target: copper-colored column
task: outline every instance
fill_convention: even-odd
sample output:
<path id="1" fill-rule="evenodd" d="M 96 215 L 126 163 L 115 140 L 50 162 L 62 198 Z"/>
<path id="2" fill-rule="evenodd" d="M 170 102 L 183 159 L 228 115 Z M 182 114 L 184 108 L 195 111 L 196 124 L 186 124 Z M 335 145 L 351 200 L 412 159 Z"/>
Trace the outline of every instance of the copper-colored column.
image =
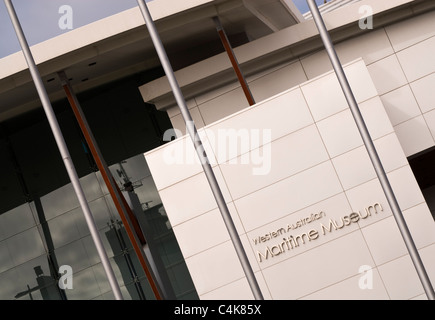
<path id="1" fill-rule="evenodd" d="M 213 19 L 215 23 L 219 36 L 224 47 L 227 53 L 232 65 L 235 72 L 250 106 L 254 105 L 255 101 L 242 72 L 236 57 L 225 32 L 222 26 L 218 17 L 214 17 Z"/>
<path id="2" fill-rule="evenodd" d="M 128 236 L 136 253 L 142 267 L 144 271 L 155 296 L 157 300 L 162 300 L 161 292 L 146 260 L 142 249 L 142 245 L 145 244 L 145 240 L 135 216 L 129 207 L 126 201 L 115 182 L 102 156 L 97 144 L 75 95 L 64 72 L 59 72 L 58 74 L 61 80 L 63 88 L 76 118 L 95 161 L 108 189 L 120 216 Z"/>

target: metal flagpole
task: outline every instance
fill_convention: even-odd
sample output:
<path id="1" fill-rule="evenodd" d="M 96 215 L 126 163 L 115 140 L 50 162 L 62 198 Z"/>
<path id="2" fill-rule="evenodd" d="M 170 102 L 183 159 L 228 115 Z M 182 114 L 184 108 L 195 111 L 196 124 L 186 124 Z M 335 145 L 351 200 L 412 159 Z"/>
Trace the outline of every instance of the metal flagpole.
<path id="1" fill-rule="evenodd" d="M 119 285 L 117 281 L 104 247 L 94 220 L 82 188 L 80 184 L 78 176 L 64 139 L 47 93 L 27 42 L 11 0 L 4 0 L 7 9 L 27 63 L 39 96 L 61 155 L 72 184 L 86 219 L 91 234 L 112 289 L 117 300 L 123 300 Z"/>
<path id="2" fill-rule="evenodd" d="M 173 70 L 151 16 L 146 3 L 144 0 L 137 0 L 139 6 L 143 16 L 154 45 L 172 89 L 174 95 L 180 109 L 188 131 L 193 143 L 218 206 L 243 269 L 254 296 L 258 300 L 264 299 L 240 239 L 217 181 L 199 136 L 197 130 L 187 106 L 183 95 L 174 74 Z"/>
<path id="3" fill-rule="evenodd" d="M 400 231 L 424 289 L 429 300 L 435 300 L 435 293 L 412 237 L 410 233 L 403 215 L 378 155 L 354 96 L 336 52 L 329 34 L 319 10 L 314 0 L 307 0 L 312 15 L 337 77 L 358 128 L 367 150 L 377 175 L 379 179 Z"/>

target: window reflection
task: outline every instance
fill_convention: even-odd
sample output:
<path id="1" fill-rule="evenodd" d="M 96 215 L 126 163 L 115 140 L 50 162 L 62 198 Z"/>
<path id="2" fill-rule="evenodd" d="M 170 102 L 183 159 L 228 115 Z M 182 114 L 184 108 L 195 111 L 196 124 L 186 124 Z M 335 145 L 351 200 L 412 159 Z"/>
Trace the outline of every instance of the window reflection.
<path id="1" fill-rule="evenodd" d="M 141 185 L 134 190 L 143 205 L 143 209 L 145 210 L 158 205 L 161 204 L 161 200 L 156 187 L 153 180 L 151 176 L 150 176 L 143 178 L 141 181 Z"/>
<path id="2" fill-rule="evenodd" d="M 45 275 L 40 265 L 33 268 L 35 273 L 37 284 L 35 287 L 30 287 L 32 286 L 27 285 L 27 289 L 23 291 L 16 294 L 15 296 L 16 300 L 26 296 L 31 300 L 35 300 L 34 296 L 35 292 L 40 294 L 40 297 L 44 300 L 61 300 L 61 295 L 59 291 L 53 278 L 49 275 Z"/>
<path id="3" fill-rule="evenodd" d="M 66 245 L 56 249 L 55 252 L 59 265 L 67 265 L 71 266 L 71 267 L 74 272 L 78 272 L 82 270 L 91 266 L 91 263 L 89 259 L 82 240 L 80 239 Z"/>
<path id="4" fill-rule="evenodd" d="M 100 230 L 108 226 L 108 224 L 113 215 L 110 210 L 105 198 L 101 197 L 88 203 L 94 219 L 97 229 Z M 88 225 L 87 225 L 85 217 L 81 210 L 76 217 L 75 221 L 79 231 L 81 238 L 90 234 Z"/>
<path id="5" fill-rule="evenodd" d="M 94 273 L 92 268 L 87 268 L 79 272 L 74 272 L 73 279 L 73 289 L 65 290 L 68 300 L 89 300 L 102 294 Z"/>
<path id="6" fill-rule="evenodd" d="M 28 203 L 22 205 L 0 215 L 0 240 L 2 240 L 25 230 L 35 226 L 36 223 L 29 205 Z"/>
<path id="7" fill-rule="evenodd" d="M 79 207 L 79 202 L 75 193 L 73 187 L 70 183 L 58 189 L 57 189 L 42 197 L 41 198 L 42 205 L 44 209 L 47 221 L 61 214 L 72 210 Z"/>
<path id="8" fill-rule="evenodd" d="M 93 239 L 91 235 L 90 235 L 83 238 L 82 239 L 87 255 L 92 266 L 93 265 L 101 262 L 99 257 L 98 252 L 95 246 Z M 99 231 L 100 237 L 102 241 L 105 250 L 109 258 L 113 257 L 114 254 L 110 246 L 106 237 L 105 236 L 105 232 L 108 228 L 108 227 Z"/>
<path id="9" fill-rule="evenodd" d="M 7 239 L 6 242 L 10 252 L 12 252 L 12 260 L 14 261 L 15 267 L 29 260 L 45 253 L 45 250 L 43 244 L 36 227 L 18 234 Z"/>
<path id="10" fill-rule="evenodd" d="M 6 241 L 1 241 L 0 244 L 0 272 L 3 272 L 13 267 L 13 261 Z"/>
<path id="11" fill-rule="evenodd" d="M 126 239 L 126 233 L 121 222 L 112 220 L 110 224 L 110 229 L 106 232 L 106 236 L 112 248 L 116 252 L 116 247 L 120 253 L 114 256 L 114 260 L 119 268 L 122 277 L 125 283 L 133 282 L 133 286 L 126 286 L 131 296 L 141 300 L 146 300 L 146 298 L 139 278 L 141 274 L 140 273 L 141 267 L 134 264 L 134 254 L 131 249 L 131 244 Z"/>
<path id="12" fill-rule="evenodd" d="M 145 248 L 150 265 L 155 267 L 158 272 L 158 280 L 161 287 L 176 298 L 187 298 L 198 299 L 191 278 L 165 211 L 145 159 L 143 155 L 139 155 L 123 162 L 113 165 L 110 169 L 118 171 L 118 182 L 125 195 L 132 204 L 134 213 L 147 240 L 147 244 Z M 132 171 L 139 169 L 138 163 L 143 167 L 138 173 Z M 135 200 L 138 205 L 134 206 Z M 133 177 L 138 180 L 132 180 Z M 131 161 L 132 165 L 128 165 Z"/>
<path id="13" fill-rule="evenodd" d="M 102 293 L 101 297 L 103 298 L 105 294 L 109 292 L 112 293 L 109 281 L 108 280 L 102 264 L 101 263 L 94 265 L 91 267 L 94 273 L 97 282 L 100 289 Z M 114 268 L 115 275 L 118 280 L 118 276 L 116 273 Z M 113 264 L 112 259 L 109 259 L 109 260 L 113 266 Z M 117 282 L 121 285 L 122 285 L 119 281 Z"/>
<path id="14" fill-rule="evenodd" d="M 84 216 L 70 183 L 41 197 L 33 196 L 32 200 L 0 215 L 0 299 L 40 300 L 45 299 L 55 300 L 66 299 L 114 299 L 109 283 Z M 111 170 L 119 187 L 127 197 L 137 199 L 138 206 L 133 208 L 147 240 L 147 256 L 158 279 L 166 279 L 160 284 L 168 290 L 172 290 L 176 299 L 198 299 L 196 292 L 145 160 L 141 154 L 111 166 Z M 125 299 L 156 299 L 153 292 L 116 209 L 99 172 L 93 172 L 80 179 L 102 241 Z M 60 276 L 59 267 L 63 265 L 70 265 L 73 271 L 73 289 L 60 289 L 58 285 Z"/>
<path id="15" fill-rule="evenodd" d="M 64 294 L 57 284 L 56 280 L 53 276 L 54 269 L 53 271 L 50 260 L 47 255 L 43 255 L 27 262 L 17 267 L 16 268 L 17 275 L 20 280 L 21 288 L 15 292 L 14 298 L 19 299 L 24 298 L 32 300 L 38 299 L 51 300 L 60 300 L 63 298 Z"/>
<path id="16" fill-rule="evenodd" d="M 88 202 L 91 202 L 96 199 L 100 198 L 103 194 L 99 181 L 95 173 L 92 173 L 80 178 L 80 183 L 82 187 L 85 194 L 85 196 Z"/>
<path id="17" fill-rule="evenodd" d="M 81 211 L 78 207 L 77 209 L 68 212 L 58 216 L 55 218 L 48 221 L 48 225 L 50 230 L 51 236 L 54 246 L 54 248 L 58 248 L 67 244 L 79 238 L 80 235 L 75 221 Z"/>
<path id="18" fill-rule="evenodd" d="M 26 284 L 21 281 L 20 277 L 19 277 L 15 268 L 13 268 L 1 273 L 0 274 L 0 282 L 1 286 L 0 295 L 0 300 L 7 300 L 14 299 L 15 295 L 20 292 L 26 289 Z"/>
<path id="19" fill-rule="evenodd" d="M 70 181 L 42 108 L 36 109 L 2 122 L 0 126 L 0 165 L 4 170 L 0 185 L 1 192 L 0 197 L 0 299 L 57 299 L 59 269 L 64 263 L 73 267 L 74 290 L 59 290 L 60 299 L 114 299 L 113 295 L 78 200 Z M 137 94 L 137 88 L 149 74 L 135 75 L 83 93 L 79 99 L 100 149 L 120 189 L 125 191 L 124 186 L 128 181 L 139 200 L 139 207 L 135 212 L 149 224 L 150 232 L 145 236 L 154 243 L 154 259 L 163 261 L 157 272 L 170 274 L 170 285 L 181 289 L 174 289 L 178 298 L 184 296 L 178 292 L 195 291 L 188 272 L 180 273 L 182 277 L 187 277 L 186 288 L 180 288 L 181 280 L 168 261 L 178 261 L 176 255 L 177 245 L 153 181 L 143 153 L 162 144 L 162 133 L 172 125 L 167 114 L 144 102 Z M 117 227 L 123 236 L 124 244 L 113 233 L 112 221 L 122 221 L 101 175 L 97 170 L 77 121 L 66 99 L 55 102 L 53 106 L 98 230 L 125 299 L 155 298 L 141 265 L 121 223 Z M 179 252 L 180 266 L 185 265 Z M 168 251 L 175 257 L 167 258 Z M 173 248 L 163 250 L 167 246 Z"/>

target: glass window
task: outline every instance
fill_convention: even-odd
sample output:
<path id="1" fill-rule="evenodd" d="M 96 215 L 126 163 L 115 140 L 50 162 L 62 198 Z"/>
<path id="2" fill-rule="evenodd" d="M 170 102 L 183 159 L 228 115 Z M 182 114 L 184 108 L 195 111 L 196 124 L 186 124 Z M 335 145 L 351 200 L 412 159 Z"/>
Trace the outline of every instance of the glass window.
<path id="1" fill-rule="evenodd" d="M 73 273 L 73 289 L 66 289 L 65 292 L 69 300 L 88 300 L 92 299 L 101 295 L 102 293 L 93 270 L 92 268 L 87 268 L 81 271 Z"/>
<path id="2" fill-rule="evenodd" d="M 87 254 L 83 241 L 80 239 L 66 245 L 56 249 L 55 254 L 59 265 L 69 265 L 72 269 L 74 273 L 79 272 L 82 270 L 91 266 L 91 262 Z"/>
<path id="3" fill-rule="evenodd" d="M 48 225 L 50 230 L 51 238 L 53 242 L 55 248 L 58 248 L 76 240 L 80 238 L 79 231 L 77 227 L 76 220 L 79 219 L 79 215 L 82 213 L 80 208 L 75 208 L 77 209 L 62 214 L 48 221 Z"/>
<path id="4" fill-rule="evenodd" d="M 61 300 L 61 295 L 60 290 L 55 280 L 51 275 L 52 266 L 51 268 L 47 255 L 42 255 L 23 264 L 17 267 L 16 270 L 21 286 L 20 291 L 16 291 L 15 298 L 27 297 L 29 299 Z"/>
<path id="5" fill-rule="evenodd" d="M 8 246 L 6 241 L 1 241 L 0 244 L 0 273 L 5 271 L 13 267 L 13 261 L 10 254 Z"/>
<path id="6" fill-rule="evenodd" d="M 14 299 L 17 294 L 21 292 L 26 291 L 27 287 L 25 283 L 23 283 L 17 273 L 16 269 L 13 268 L 1 273 L 0 274 L 0 282 L 1 286 L 0 295 L 0 300 L 9 300 Z"/>
<path id="7" fill-rule="evenodd" d="M 11 252 L 13 263 L 17 266 L 32 259 L 45 253 L 45 250 L 40 236 L 36 227 L 35 227 L 23 232 L 22 232 L 7 239 L 6 242 L 10 252 Z"/>
<path id="8" fill-rule="evenodd" d="M 83 212 L 66 171 L 42 108 L 1 123 L 4 128 L 0 133 L 0 164 L 8 173 L 1 178 L 0 189 L 6 191 L 0 194 L 0 299 L 114 299 L 110 286 Z M 138 77 L 134 76 L 98 88 L 94 91 L 84 93 L 79 99 L 100 149 L 118 186 L 128 198 L 133 197 L 137 202 L 134 212 L 141 222 L 152 261 L 157 267 L 155 271 L 161 279 L 166 279 L 164 285 L 173 292 L 176 298 L 198 298 L 143 153 L 162 144 L 161 135 L 171 125 L 166 113 L 158 111 L 153 106 L 145 104 L 138 93 Z M 105 183 L 90 154 L 66 98 L 53 105 L 77 172 L 102 242 L 118 281 L 125 299 L 156 299 L 140 262 Z M 59 268 L 64 265 L 71 266 L 73 274 L 73 289 L 60 290 L 58 284 Z"/>
<path id="9" fill-rule="evenodd" d="M 2 240 L 23 231 L 35 226 L 36 223 L 31 210 L 29 204 L 26 203 L 0 215 L 0 240 Z"/>
<path id="10" fill-rule="evenodd" d="M 79 202 L 73 187 L 70 183 L 66 185 L 57 189 L 42 197 L 41 198 L 42 205 L 44 209 L 44 213 L 47 220 L 54 218 L 64 213 L 72 210 L 79 207 Z"/>

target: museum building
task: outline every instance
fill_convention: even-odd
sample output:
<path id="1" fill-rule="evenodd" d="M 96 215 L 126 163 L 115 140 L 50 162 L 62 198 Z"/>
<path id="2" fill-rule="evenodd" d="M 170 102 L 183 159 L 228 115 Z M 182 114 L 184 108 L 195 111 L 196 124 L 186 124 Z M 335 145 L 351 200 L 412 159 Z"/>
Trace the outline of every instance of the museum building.
<path id="1" fill-rule="evenodd" d="M 381 300 L 428 299 L 388 201 L 310 13 L 302 15 L 290 0 L 155 0 L 147 3 L 253 272 L 265 300 L 320 299 L 377 299 Z M 189 135 L 181 112 L 153 44 L 139 8 L 132 8 L 31 46 L 32 51 L 100 235 L 124 299 L 232 300 L 254 298 L 253 292 Z M 429 278 L 435 282 L 435 142 L 435 2 L 430 0 L 333 0 L 319 7 L 373 142 Z M 76 194 L 70 180 L 22 52 L 18 52 L 0 59 L 0 163 L 4 171 L 0 182 L 0 300 L 21 299 L 115 299 Z M 66 75 L 112 176 L 133 214 L 127 221 L 138 224 L 133 238 L 118 208 L 62 86 L 61 74 Z M 70 286 L 59 285 L 65 265 L 73 271 Z M 144 266 L 133 243 L 140 237 L 147 262 Z"/>

